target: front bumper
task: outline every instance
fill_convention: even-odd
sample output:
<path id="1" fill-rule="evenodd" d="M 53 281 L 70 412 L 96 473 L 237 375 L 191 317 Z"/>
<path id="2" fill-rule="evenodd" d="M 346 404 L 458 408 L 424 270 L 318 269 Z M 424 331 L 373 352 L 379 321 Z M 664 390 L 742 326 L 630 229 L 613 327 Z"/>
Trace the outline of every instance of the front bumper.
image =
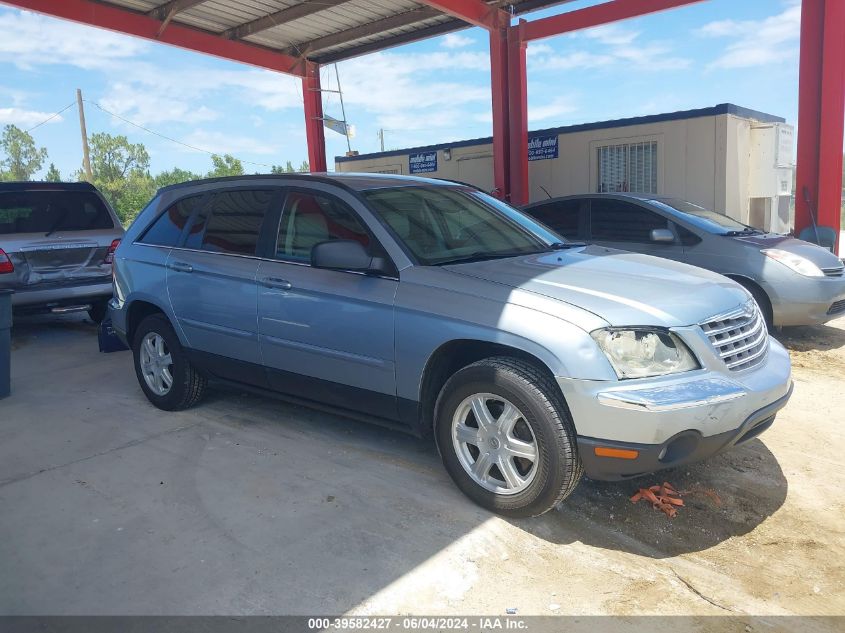
<path id="1" fill-rule="evenodd" d="M 758 436 L 773 424 L 777 412 L 786 405 L 792 393 L 792 384 L 788 392 L 778 400 L 754 412 L 737 429 L 709 436 L 703 436 L 699 431 L 691 429 L 677 434 L 660 444 L 643 444 L 605 440 L 579 436 L 577 441 L 581 460 L 587 477 L 597 480 L 621 480 L 706 459 L 729 448 L 742 444 Z M 596 449 L 612 449 L 627 458 L 599 456 Z"/>
<path id="2" fill-rule="evenodd" d="M 845 277 L 832 278 L 828 277 L 808 278 L 788 271 L 775 280 L 764 279 L 762 284 L 772 303 L 774 325 L 781 326 L 817 325 L 845 315 Z"/>
<path id="3" fill-rule="evenodd" d="M 562 378 L 557 379 L 572 416 L 581 446 L 581 457 L 589 476 L 602 479 L 626 477 L 703 458 L 737 443 L 756 425 L 764 423 L 756 432 L 763 432 L 768 417 L 787 403 L 792 388 L 790 360 L 787 351 L 774 339 L 769 338 L 769 347 L 764 360 L 752 369 L 729 371 L 721 360 L 716 358 L 708 340 L 699 328 L 688 328 L 683 338 L 703 364 L 702 369 L 682 374 L 633 380 L 605 381 Z M 637 452 L 636 459 L 596 455 L 595 448 L 599 446 Z M 630 457 L 633 453 L 621 453 Z"/>

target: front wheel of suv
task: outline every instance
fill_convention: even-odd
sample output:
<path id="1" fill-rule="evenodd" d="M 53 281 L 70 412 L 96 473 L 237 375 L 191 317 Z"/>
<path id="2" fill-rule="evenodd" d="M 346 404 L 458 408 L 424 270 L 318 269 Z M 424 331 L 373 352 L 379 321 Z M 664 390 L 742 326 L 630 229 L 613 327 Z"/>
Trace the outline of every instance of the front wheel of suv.
<path id="1" fill-rule="evenodd" d="M 140 324 L 134 336 L 133 343 L 134 362 L 137 378 L 144 393 L 150 402 L 158 408 L 169 411 L 186 409 L 196 404 L 203 397 L 207 384 L 207 379 L 192 366 L 168 319 L 163 314 L 155 314 L 145 318 Z"/>
<path id="2" fill-rule="evenodd" d="M 497 357 L 478 361 L 458 371 L 444 384 L 435 407 L 437 444 L 446 469 L 459 488 L 478 504 L 494 512 L 515 518 L 539 515 L 551 509 L 574 490 L 581 478 L 583 470 L 577 451 L 575 429 L 561 397 L 551 379 L 530 363 L 508 357 Z"/>

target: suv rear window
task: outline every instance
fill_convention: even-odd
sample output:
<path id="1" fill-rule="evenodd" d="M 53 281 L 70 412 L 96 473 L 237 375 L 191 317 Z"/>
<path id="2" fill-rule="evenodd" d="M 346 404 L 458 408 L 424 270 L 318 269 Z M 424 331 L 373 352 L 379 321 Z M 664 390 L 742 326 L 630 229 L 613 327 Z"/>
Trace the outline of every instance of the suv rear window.
<path id="1" fill-rule="evenodd" d="M 114 223 L 106 207 L 95 193 L 84 191 L 23 191 L 0 193 L 0 234 L 35 233 L 47 234 L 59 231 L 74 231 L 108 229 L 114 228 Z"/>

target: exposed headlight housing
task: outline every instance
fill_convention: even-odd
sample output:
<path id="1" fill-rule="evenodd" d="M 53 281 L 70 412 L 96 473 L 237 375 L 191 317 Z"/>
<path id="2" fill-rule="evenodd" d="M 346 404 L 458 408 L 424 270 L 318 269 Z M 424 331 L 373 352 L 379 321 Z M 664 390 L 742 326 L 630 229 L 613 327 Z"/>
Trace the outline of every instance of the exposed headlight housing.
<path id="1" fill-rule="evenodd" d="M 779 249 L 765 249 L 760 252 L 768 257 L 786 266 L 795 272 L 804 276 L 811 277 L 824 277 L 824 273 L 818 266 L 808 259 L 802 256 Z"/>
<path id="2" fill-rule="evenodd" d="M 678 373 L 698 369 L 700 366 L 696 358 L 680 338 L 667 330 L 642 328 L 631 329 L 619 328 L 607 328 L 594 331 L 591 335 L 604 353 L 620 379 L 630 379 Z"/>

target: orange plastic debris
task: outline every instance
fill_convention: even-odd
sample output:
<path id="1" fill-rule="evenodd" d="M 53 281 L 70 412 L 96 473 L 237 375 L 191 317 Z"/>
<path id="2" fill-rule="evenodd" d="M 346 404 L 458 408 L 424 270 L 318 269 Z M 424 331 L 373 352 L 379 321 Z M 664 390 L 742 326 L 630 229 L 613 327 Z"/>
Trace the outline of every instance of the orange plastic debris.
<path id="1" fill-rule="evenodd" d="M 630 499 L 632 503 L 636 503 L 643 499 L 651 503 L 653 508 L 664 512 L 669 518 L 673 518 L 677 515 L 677 511 L 676 507 L 684 506 L 684 501 L 680 498 L 680 494 L 669 482 L 665 482 L 661 485 L 654 485 L 647 488 L 640 488 Z"/>

